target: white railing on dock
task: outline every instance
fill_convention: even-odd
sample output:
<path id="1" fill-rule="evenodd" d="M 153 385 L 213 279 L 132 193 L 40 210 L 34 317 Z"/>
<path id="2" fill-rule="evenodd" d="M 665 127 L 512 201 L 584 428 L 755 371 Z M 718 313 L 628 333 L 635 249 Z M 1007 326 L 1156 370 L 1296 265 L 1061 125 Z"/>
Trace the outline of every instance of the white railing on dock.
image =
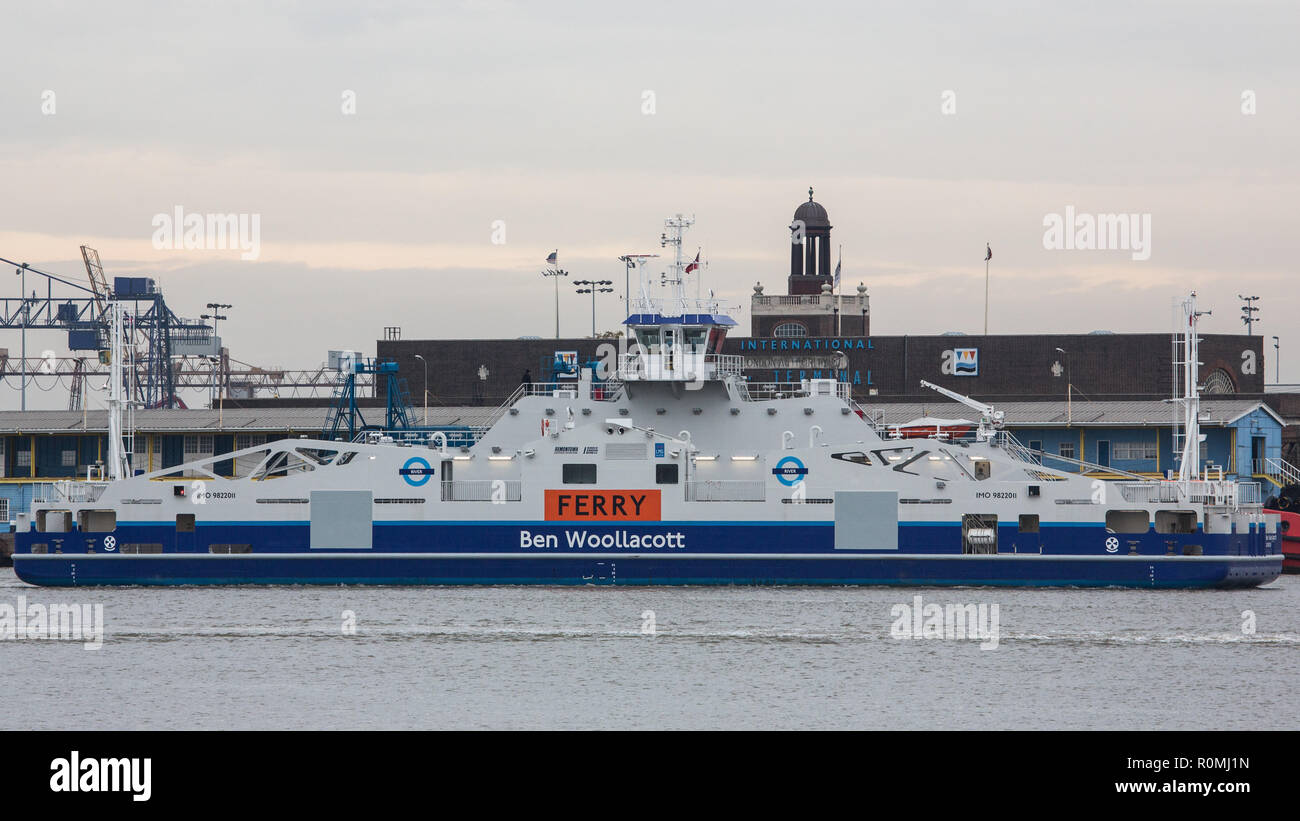
<path id="1" fill-rule="evenodd" d="M 1269 457 L 1261 460 L 1253 460 L 1252 469 L 1252 474 L 1266 476 L 1275 484 L 1281 487 L 1293 484 L 1300 484 L 1300 470 L 1283 459 Z"/>

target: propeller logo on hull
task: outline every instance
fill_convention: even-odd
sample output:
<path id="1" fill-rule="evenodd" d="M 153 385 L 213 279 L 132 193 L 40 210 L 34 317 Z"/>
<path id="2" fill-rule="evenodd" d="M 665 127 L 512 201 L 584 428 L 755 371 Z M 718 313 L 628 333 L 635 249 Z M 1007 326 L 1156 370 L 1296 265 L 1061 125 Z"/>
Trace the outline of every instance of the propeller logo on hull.
<path id="1" fill-rule="evenodd" d="M 408 485 L 419 487 L 427 483 L 436 471 L 431 466 L 428 461 L 421 457 L 412 457 L 405 462 L 399 472 Z"/>
<path id="2" fill-rule="evenodd" d="M 799 458 L 791 456 L 780 460 L 772 470 L 773 474 L 782 485 L 792 487 L 801 482 L 809 471 Z"/>

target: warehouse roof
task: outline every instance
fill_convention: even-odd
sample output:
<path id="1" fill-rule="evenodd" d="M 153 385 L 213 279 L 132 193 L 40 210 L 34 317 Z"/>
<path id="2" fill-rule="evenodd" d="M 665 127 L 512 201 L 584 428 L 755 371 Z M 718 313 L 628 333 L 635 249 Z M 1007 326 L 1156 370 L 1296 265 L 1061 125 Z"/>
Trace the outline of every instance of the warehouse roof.
<path id="1" fill-rule="evenodd" d="M 324 428 L 330 410 L 326 408 L 256 408 L 258 409 L 196 410 L 165 409 L 139 410 L 135 413 L 136 432 L 200 432 L 317 434 Z M 85 413 L 74 411 L 0 411 L 0 433 L 51 433 L 102 432 L 107 431 L 107 410 L 92 410 Z M 465 407 L 429 407 L 428 412 L 429 425 L 480 425 L 488 423 L 496 408 L 480 406 Z M 383 409 L 363 409 L 367 421 L 383 422 Z"/>
<path id="2" fill-rule="evenodd" d="M 1056 427 L 1068 424 L 1076 426 L 1142 427 L 1171 425 L 1180 407 L 1164 401 L 1074 401 L 1069 408 L 1064 400 L 1051 401 L 1029 401 L 998 403 L 994 407 L 1005 414 L 1004 425 L 1012 427 Z M 946 400 L 920 403 L 883 403 L 865 405 L 873 417 L 888 425 L 903 424 L 922 417 L 978 419 L 976 412 L 959 403 Z M 1237 399 L 1201 399 L 1201 426 L 1226 426 L 1261 408 L 1281 425 L 1285 421 L 1262 401 Z"/>

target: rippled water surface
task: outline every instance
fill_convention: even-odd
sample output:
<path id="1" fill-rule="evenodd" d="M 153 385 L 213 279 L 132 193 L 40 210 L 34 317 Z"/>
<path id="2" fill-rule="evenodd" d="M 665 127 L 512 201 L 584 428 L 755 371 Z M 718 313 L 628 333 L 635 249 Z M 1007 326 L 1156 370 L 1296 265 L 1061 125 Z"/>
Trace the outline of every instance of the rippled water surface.
<path id="1" fill-rule="evenodd" d="M 76 641 L 0 640 L 1 728 L 102 729 L 141 728 L 1145 728 L 1300 729 L 1295 697 L 1300 659 L 1300 576 L 1284 577 L 1268 587 L 1245 591 L 1011 590 L 980 588 L 413 588 L 305 587 L 58 589 L 28 587 L 0 568 L 0 605 L 102 604 L 105 627 L 102 648 L 91 651 Z M 896 638 L 891 607 L 913 604 L 916 594 L 927 604 L 997 604 L 1000 639 L 994 650 L 973 640 Z M 355 635 L 345 635 L 348 610 L 355 618 Z"/>

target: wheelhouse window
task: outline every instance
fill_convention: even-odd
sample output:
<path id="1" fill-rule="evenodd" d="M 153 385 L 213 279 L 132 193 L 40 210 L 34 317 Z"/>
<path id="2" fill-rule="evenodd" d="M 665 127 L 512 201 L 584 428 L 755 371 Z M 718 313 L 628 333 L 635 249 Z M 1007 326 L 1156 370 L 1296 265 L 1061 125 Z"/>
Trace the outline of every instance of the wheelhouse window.
<path id="1" fill-rule="evenodd" d="M 683 341 L 688 352 L 699 353 L 704 353 L 707 337 L 707 329 L 702 327 L 688 327 L 683 330 Z"/>
<path id="2" fill-rule="evenodd" d="M 644 347 L 647 353 L 657 353 L 661 340 L 660 329 L 657 327 L 642 327 L 635 331 L 636 337 L 636 341 Z"/>

